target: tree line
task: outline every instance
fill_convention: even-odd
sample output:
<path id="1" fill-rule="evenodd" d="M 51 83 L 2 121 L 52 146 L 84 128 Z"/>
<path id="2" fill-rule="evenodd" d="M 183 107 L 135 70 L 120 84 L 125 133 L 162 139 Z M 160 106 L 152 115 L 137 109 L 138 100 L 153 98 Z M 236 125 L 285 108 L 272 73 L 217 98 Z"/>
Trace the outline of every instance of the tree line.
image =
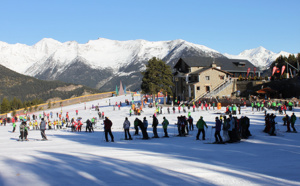
<path id="1" fill-rule="evenodd" d="M 282 69 L 282 66 L 287 66 L 287 62 L 288 63 L 296 68 L 298 68 L 298 64 L 297 64 L 298 62 L 300 66 L 300 54 L 299 52 L 296 56 L 293 54 L 291 54 L 287 57 L 280 55 L 282 56 L 280 56 L 271 64 L 270 69 L 272 70 L 274 66 L 275 66 L 280 69 Z M 300 74 L 300 70 L 298 74 L 299 76 Z M 293 68 L 292 71 L 294 70 Z"/>
<path id="2" fill-rule="evenodd" d="M 17 109 L 25 108 L 26 111 L 28 109 L 26 108 L 34 109 L 32 108 L 40 104 L 44 103 L 45 102 L 41 99 L 37 99 L 37 98 L 30 101 L 23 101 L 23 102 L 19 99 L 15 97 L 11 100 L 9 100 L 5 97 L 4 97 L 0 105 L 1 105 L 0 112 L 2 113 L 0 114 L 5 113 L 12 111 L 19 110 Z"/>

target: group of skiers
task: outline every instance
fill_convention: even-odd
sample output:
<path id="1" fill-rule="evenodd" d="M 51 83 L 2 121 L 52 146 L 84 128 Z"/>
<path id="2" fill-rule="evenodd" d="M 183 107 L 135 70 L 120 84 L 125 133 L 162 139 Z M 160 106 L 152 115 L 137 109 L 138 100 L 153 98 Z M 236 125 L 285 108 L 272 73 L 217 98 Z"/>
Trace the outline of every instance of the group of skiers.
<path id="1" fill-rule="evenodd" d="M 232 117 L 231 113 L 227 119 L 226 116 L 221 115 L 220 118 L 218 117 L 215 118 L 215 126 L 211 127 L 215 129 L 215 135 L 214 133 L 215 138 L 215 142 L 213 143 L 222 143 L 226 142 L 231 143 L 240 141 L 240 139 L 247 139 L 251 134 L 249 130 L 250 124 L 250 120 L 247 116 L 243 116 L 239 119 L 236 117 Z M 199 120 L 197 121 L 196 126 L 198 128 L 198 132 L 196 136 L 196 140 L 199 140 L 199 138 L 202 132 L 202 140 L 206 140 L 205 136 L 206 134 L 206 130 L 208 127 L 202 116 L 201 116 Z M 223 140 L 220 134 L 221 130 L 223 130 Z"/>
<path id="2" fill-rule="evenodd" d="M 233 104 L 226 107 L 225 114 L 229 115 L 226 119 L 226 115 L 221 115 L 215 118 L 215 125 L 213 128 L 215 131 L 215 143 L 223 143 L 227 142 L 230 143 L 239 141 L 241 139 L 247 139 L 251 134 L 249 130 L 250 122 L 249 117 L 244 116 L 238 119 L 236 116 L 238 110 L 241 115 L 240 106 Z M 60 129 L 64 126 L 70 126 L 72 132 L 81 131 L 83 124 L 81 117 L 70 119 L 67 111 L 66 117 L 62 117 L 62 113 L 56 113 L 57 119 L 50 121 L 53 117 L 53 112 L 46 114 L 44 111 L 42 114 L 29 116 L 31 115 L 20 116 L 14 120 L 21 119 L 22 123 L 20 126 L 20 133 L 22 130 L 22 136 L 27 138 L 28 130 L 32 129 L 37 130 L 43 130 L 42 137 L 46 139 L 44 130 L 49 129 Z M 178 136 L 188 136 L 190 131 L 194 130 L 193 118 L 191 116 L 190 108 L 192 107 L 195 113 L 195 108 L 199 108 L 209 110 L 211 105 L 206 102 L 193 102 L 193 104 L 189 104 L 186 107 L 184 104 L 178 105 L 178 113 L 181 113 L 181 109 L 185 114 L 188 108 L 188 117 L 182 115 L 177 117 L 177 122 Z M 134 121 L 134 127 L 135 131 L 134 135 L 139 135 L 139 130 L 142 132 L 142 139 L 150 139 L 147 130 L 149 124 L 147 119 L 145 116 L 141 121 L 138 117 Z M 104 119 L 104 124 L 105 140 L 108 141 L 108 133 L 111 137 L 112 143 L 114 139 L 111 129 L 112 125 L 112 121 L 107 118 L 109 117 L 104 117 L 104 112 L 101 113 L 98 106 L 98 112 L 99 119 Z M 196 137 L 196 141 L 200 139 L 200 135 L 202 134 L 202 140 L 206 140 L 206 130 L 208 127 L 202 116 L 201 116 L 195 125 L 198 130 Z M 157 131 L 157 129 L 159 122 L 156 116 L 163 113 L 163 107 L 156 104 L 155 114 L 152 116 L 152 122 L 153 138 L 159 138 Z M 275 119 L 276 115 L 272 114 L 271 115 L 267 114 L 265 119 L 266 123 L 265 131 L 272 135 L 275 135 Z M 296 119 L 294 112 L 290 118 L 287 114 L 283 119 L 285 125 L 287 125 L 287 132 L 291 132 L 291 127 L 295 133 L 296 131 L 294 126 Z M 126 116 L 123 126 L 125 136 L 125 140 L 132 140 L 132 137 L 130 133 L 130 129 L 131 123 Z M 275 109 L 279 107 L 272 107 L 273 102 L 270 101 L 266 103 L 264 102 L 255 102 L 251 103 L 252 109 L 256 108 L 257 110 L 264 109 L 264 105 L 266 104 Z M 86 125 L 86 132 L 93 132 L 97 117 L 94 117 L 85 121 Z M 163 137 L 169 137 L 168 130 L 169 121 L 164 116 L 162 122 L 161 122 L 164 133 Z M 284 103 L 283 106 L 280 102 L 275 104 L 284 107 L 286 105 L 290 106 L 289 102 Z M 167 107 L 167 112 L 171 115 L 170 107 Z M 13 121 L 13 131 L 15 131 L 16 125 Z M 173 113 L 177 113 L 174 105 L 173 107 Z M 123 104 L 116 102 L 117 107 Z M 78 109 L 75 112 L 78 117 Z M 223 137 L 220 135 L 223 129 Z M 37 122 L 39 117 L 41 122 Z M 131 106 L 135 107 L 133 102 Z M 215 106 L 213 103 L 213 110 Z M 131 112 L 129 114 L 131 117 Z"/>
<path id="3" fill-rule="evenodd" d="M 275 110 L 277 113 L 277 110 L 279 114 L 286 114 L 287 109 L 292 110 L 294 103 L 291 101 L 281 101 L 267 100 L 263 100 L 261 101 L 251 102 L 252 111 L 254 111 L 256 108 L 256 111 L 264 111 L 265 109 L 266 108 Z"/>
<path id="4" fill-rule="evenodd" d="M 251 134 L 249 130 L 250 124 L 250 120 L 247 116 L 243 116 L 239 119 L 230 115 L 227 119 L 226 116 L 221 115 L 220 118 L 216 116 L 215 122 L 215 126 L 211 127 L 215 130 L 215 143 L 224 143 L 226 142 L 231 143 L 236 142 L 241 140 L 239 139 L 247 139 Z M 194 130 L 193 118 L 190 115 L 187 117 L 181 115 L 177 117 L 177 123 L 176 123 L 178 130 L 178 136 L 185 136 L 189 135 L 189 131 Z M 149 125 L 148 121 L 145 116 L 142 122 L 139 118 L 135 118 L 134 123 L 134 127 L 135 131 L 134 135 L 139 135 L 139 129 L 142 133 L 142 139 L 150 139 L 147 130 Z M 198 132 L 196 136 L 196 140 L 198 140 L 202 132 L 202 140 L 206 140 L 205 135 L 205 128 L 207 129 L 208 127 L 202 116 L 201 116 L 199 120 L 197 121 L 196 125 Z M 131 123 L 126 116 L 123 126 L 125 136 L 125 140 L 133 140 L 130 133 L 130 129 Z M 152 117 L 152 124 L 153 138 L 159 138 L 157 131 L 157 129 L 159 122 L 155 114 Z M 161 122 L 164 133 L 164 137 L 169 137 L 168 133 L 168 129 L 169 121 L 164 116 L 162 122 Z M 220 133 L 223 129 L 223 140 Z"/>
<path id="5" fill-rule="evenodd" d="M 266 114 L 265 117 L 265 127 L 263 131 L 273 136 L 277 135 L 276 134 L 276 126 L 277 122 L 275 122 L 276 115 L 272 113 L 270 116 L 270 114 Z M 283 125 L 288 127 L 286 132 L 291 132 L 297 133 L 297 131 L 295 127 L 295 123 L 297 119 L 296 115 L 293 112 L 291 116 L 290 116 L 286 114 L 282 119 L 283 121 Z M 291 131 L 291 127 L 294 130 L 292 131 Z"/>
<path id="6" fill-rule="evenodd" d="M 19 129 L 20 132 L 19 139 L 17 140 L 22 141 L 28 141 L 29 128 L 28 127 L 25 119 L 23 119 L 20 124 Z M 48 140 L 46 134 L 45 135 L 46 125 L 46 121 L 45 123 L 44 118 L 42 118 L 40 124 L 39 123 L 40 128 L 39 128 L 41 132 L 42 140 Z M 15 129 L 16 125 L 14 121 L 13 126 L 13 132 L 15 132 Z"/>

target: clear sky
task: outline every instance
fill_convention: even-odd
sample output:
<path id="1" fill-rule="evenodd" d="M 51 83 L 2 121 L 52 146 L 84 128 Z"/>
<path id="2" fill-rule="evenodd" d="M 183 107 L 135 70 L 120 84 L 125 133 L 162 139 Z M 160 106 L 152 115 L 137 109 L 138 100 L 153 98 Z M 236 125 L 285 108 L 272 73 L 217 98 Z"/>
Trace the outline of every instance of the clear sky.
<path id="1" fill-rule="evenodd" d="M 162 41 L 178 39 L 182 39 L 197 44 L 205 45 L 222 53 L 237 54 L 246 49 L 256 48 L 262 46 L 274 52 L 284 51 L 294 53 L 300 53 L 300 0 L 176 0 L 55 0 L 0 0 L 0 40 L 11 44 L 18 43 L 32 45 L 44 38 L 52 38 L 61 42 L 74 40 L 80 43 L 85 43 L 89 40 L 94 40 L 100 37 L 115 40 L 131 40 L 142 39 L 150 41 Z"/>

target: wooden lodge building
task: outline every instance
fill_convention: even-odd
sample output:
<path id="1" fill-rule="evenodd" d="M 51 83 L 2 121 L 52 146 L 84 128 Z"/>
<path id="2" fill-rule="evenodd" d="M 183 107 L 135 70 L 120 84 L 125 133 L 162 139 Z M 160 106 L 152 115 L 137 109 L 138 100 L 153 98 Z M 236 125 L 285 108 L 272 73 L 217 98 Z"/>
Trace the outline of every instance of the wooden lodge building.
<path id="1" fill-rule="evenodd" d="M 189 58 L 180 58 L 174 67 L 174 83 L 175 85 L 174 96 L 181 100 L 185 101 L 194 99 L 198 99 L 204 97 L 219 97 L 230 96 L 237 91 L 236 82 L 239 76 L 246 77 L 247 75 L 247 71 L 250 67 L 249 75 L 253 77 L 254 75 L 254 69 L 256 68 L 253 64 L 246 60 L 235 59 L 221 58 L 199 57 L 193 57 Z M 256 71 L 254 76 L 260 77 L 260 72 Z"/>

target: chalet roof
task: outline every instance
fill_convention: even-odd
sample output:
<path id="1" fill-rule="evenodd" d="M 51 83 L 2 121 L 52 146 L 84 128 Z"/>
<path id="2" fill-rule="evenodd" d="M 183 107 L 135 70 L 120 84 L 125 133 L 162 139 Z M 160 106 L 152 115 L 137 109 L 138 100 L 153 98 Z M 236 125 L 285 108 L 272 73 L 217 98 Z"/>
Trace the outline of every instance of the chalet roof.
<path id="1" fill-rule="evenodd" d="M 211 67 L 211 66 L 213 62 L 218 66 L 220 66 L 222 70 L 230 72 L 240 72 L 244 71 L 246 72 L 248 68 L 250 68 L 252 72 L 255 66 L 247 60 L 241 59 L 230 59 L 223 57 L 225 58 L 220 58 L 200 57 L 189 57 L 187 58 L 180 58 L 178 62 L 177 62 L 174 67 L 175 69 L 178 63 L 179 65 L 179 62 L 183 62 L 187 64 L 190 67 Z M 259 71 L 259 69 L 256 70 Z"/>
<path id="2" fill-rule="evenodd" d="M 232 75 L 232 74 L 226 71 L 213 67 L 206 67 L 195 71 L 189 74 L 192 75 L 196 75 L 200 74 L 205 71 L 211 69 L 213 69 L 227 74 Z"/>

